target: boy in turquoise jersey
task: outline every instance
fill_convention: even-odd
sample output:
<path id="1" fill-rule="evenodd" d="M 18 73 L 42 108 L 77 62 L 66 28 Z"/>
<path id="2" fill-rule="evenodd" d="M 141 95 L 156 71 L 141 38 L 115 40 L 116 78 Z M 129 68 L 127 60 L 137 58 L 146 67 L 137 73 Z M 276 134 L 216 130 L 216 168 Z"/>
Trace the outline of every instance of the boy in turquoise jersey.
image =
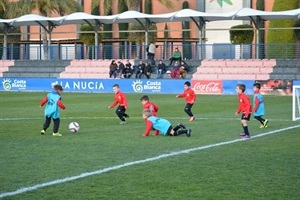
<path id="1" fill-rule="evenodd" d="M 63 103 L 62 103 L 60 94 L 62 93 L 63 89 L 61 85 L 54 85 L 53 88 L 54 90 L 50 93 L 40 102 L 40 107 L 41 107 L 46 104 L 45 111 L 44 110 L 45 116 L 45 121 L 43 125 L 43 129 L 41 132 L 42 135 L 44 135 L 47 129 L 50 125 L 51 121 L 52 118 L 54 123 L 53 130 L 53 136 L 62 136 L 58 131 L 60 123 L 60 115 L 59 108 L 64 109 L 66 108 Z"/>
<path id="2" fill-rule="evenodd" d="M 152 114 L 151 110 L 146 109 L 148 110 L 143 110 L 143 118 L 146 122 L 146 128 L 144 133 L 143 136 L 147 136 L 149 135 L 151 130 L 154 129 L 155 131 L 155 135 L 159 135 L 159 131 L 162 135 L 169 136 L 177 136 L 182 134 L 186 134 L 187 138 L 191 136 L 191 129 L 186 129 L 186 126 L 180 123 L 174 128 L 172 127 L 171 123 L 167 120 L 165 119 L 152 116 Z"/>
<path id="3" fill-rule="evenodd" d="M 259 83 L 254 83 L 253 86 L 254 95 L 253 102 L 253 114 L 255 119 L 258 120 L 261 124 L 260 128 L 267 128 L 268 121 L 267 119 L 263 119 L 262 117 L 265 113 L 265 110 L 264 99 L 261 93 L 260 94 L 261 84 Z"/>

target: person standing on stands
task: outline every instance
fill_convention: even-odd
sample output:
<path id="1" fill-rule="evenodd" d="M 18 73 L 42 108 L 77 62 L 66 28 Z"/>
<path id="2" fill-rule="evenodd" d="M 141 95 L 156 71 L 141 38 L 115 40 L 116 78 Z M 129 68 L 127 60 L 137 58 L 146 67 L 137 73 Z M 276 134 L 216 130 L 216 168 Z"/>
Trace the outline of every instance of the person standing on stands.
<path id="1" fill-rule="evenodd" d="M 177 60 L 175 61 L 179 61 L 180 64 L 181 62 L 181 53 L 177 47 L 176 46 L 174 53 L 173 51 L 173 55 L 170 59 L 169 58 L 170 62 L 169 66 L 171 66 L 173 62 L 173 61 Z"/>
<path id="2" fill-rule="evenodd" d="M 117 69 L 118 71 L 118 66 L 115 61 L 116 60 L 112 60 L 112 61 L 109 67 L 110 69 L 109 73 L 109 77 L 112 78 L 112 75 L 115 79 L 116 78 L 118 73 Z"/>
<path id="3" fill-rule="evenodd" d="M 154 61 L 156 47 L 154 43 L 152 42 L 151 42 L 148 47 L 147 49 L 147 53 L 148 59 L 149 59 L 152 66 L 156 65 L 155 64 L 155 59 Z"/>

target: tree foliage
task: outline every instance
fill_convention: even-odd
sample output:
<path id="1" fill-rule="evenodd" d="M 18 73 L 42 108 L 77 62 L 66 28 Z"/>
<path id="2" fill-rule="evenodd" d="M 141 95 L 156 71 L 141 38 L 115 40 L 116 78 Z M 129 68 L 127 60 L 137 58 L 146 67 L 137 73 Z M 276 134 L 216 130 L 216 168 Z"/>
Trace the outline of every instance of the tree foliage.
<path id="1" fill-rule="evenodd" d="M 294 25 L 294 20 L 274 20 L 270 21 L 269 25 L 270 31 L 269 29 L 267 37 L 268 49 L 268 58 L 286 58 L 286 55 L 288 55 L 288 58 L 293 58 L 295 48 L 292 44 L 296 42 L 292 28 Z M 298 0 L 289 0 L 289 4 L 285 1 L 281 0 L 274 0 L 274 3 L 272 11 L 277 11 L 290 10 L 298 8 Z M 279 48 L 279 44 L 291 44 L 285 47 L 287 48 Z M 276 28 L 284 28 L 282 29 L 277 29 L 276 31 Z M 285 28 L 289 28 L 291 29 L 283 29 Z"/>
<path id="2" fill-rule="evenodd" d="M 251 44 L 253 40 L 254 32 L 254 30 L 252 26 L 250 25 L 244 24 L 246 25 L 237 25 L 230 28 L 230 39 L 231 43 L 236 44 Z"/>
<path id="3" fill-rule="evenodd" d="M 296 40 L 296 41 L 300 42 L 300 20 L 299 19 L 295 21 L 294 26 L 296 29 L 294 29 L 294 36 Z"/>
<path id="4" fill-rule="evenodd" d="M 86 32 L 90 31 L 92 33 L 80 33 L 79 38 L 84 44 L 89 45 L 94 45 L 95 43 L 95 38 L 94 27 L 91 27 L 91 26 L 87 24 L 83 24 L 82 26 L 81 24 L 80 31 L 82 32 Z M 99 44 L 100 42 L 102 38 L 102 37 L 101 33 L 98 33 L 98 38 Z"/>

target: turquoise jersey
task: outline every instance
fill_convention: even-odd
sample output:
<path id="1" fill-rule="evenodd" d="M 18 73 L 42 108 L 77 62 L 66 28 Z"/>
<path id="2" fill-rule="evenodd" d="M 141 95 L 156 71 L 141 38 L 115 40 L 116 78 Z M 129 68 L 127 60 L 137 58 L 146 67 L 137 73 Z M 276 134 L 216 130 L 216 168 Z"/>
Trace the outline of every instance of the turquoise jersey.
<path id="1" fill-rule="evenodd" d="M 147 120 L 151 121 L 153 125 L 153 128 L 156 130 L 160 131 L 161 134 L 166 135 L 167 135 L 168 130 L 171 125 L 171 123 L 167 120 L 165 119 L 152 116 L 150 116 Z"/>
<path id="2" fill-rule="evenodd" d="M 50 117 L 54 119 L 58 119 L 60 117 L 59 106 L 58 107 L 57 103 L 59 99 L 60 101 L 61 97 L 58 93 L 53 91 L 54 92 L 49 93 L 47 96 L 48 100 L 46 104 L 45 111 L 45 115 L 46 117 Z"/>
<path id="3" fill-rule="evenodd" d="M 259 100 L 259 105 L 257 109 L 254 113 L 254 116 L 263 116 L 265 114 L 265 110 L 264 99 L 262 94 L 258 93 L 259 94 L 254 94 L 253 103 L 254 105 L 252 106 L 255 106 L 255 101 L 257 97 Z"/>

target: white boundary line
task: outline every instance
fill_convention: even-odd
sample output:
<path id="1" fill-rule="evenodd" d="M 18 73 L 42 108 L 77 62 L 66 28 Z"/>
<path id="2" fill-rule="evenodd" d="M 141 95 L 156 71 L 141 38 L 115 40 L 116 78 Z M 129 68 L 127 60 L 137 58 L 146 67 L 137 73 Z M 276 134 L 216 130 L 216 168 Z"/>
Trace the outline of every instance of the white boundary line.
<path id="1" fill-rule="evenodd" d="M 82 173 L 82 174 L 75 176 L 67 177 L 62 179 L 58 179 L 53 181 L 43 183 L 32 186 L 26 187 L 10 192 L 0 193 L 0 198 L 10 196 L 12 196 L 39 189 L 45 187 L 63 183 L 78 179 L 83 178 L 94 175 L 101 174 L 107 172 L 134 165 L 144 163 L 174 156 L 192 152 L 195 151 L 206 149 L 214 147 L 221 146 L 238 142 L 249 140 L 249 139 L 235 139 L 237 140 L 232 140 L 230 141 L 213 144 L 185 150 L 174 152 L 172 152 L 168 154 L 164 154 L 157 156 L 140 160 L 129 162 L 127 162 L 123 164 L 110 167 L 91 172 Z M 261 137 L 272 134 L 282 132 L 287 130 L 294 129 L 300 127 L 300 125 L 294 125 L 296 126 L 291 126 L 289 127 L 276 130 L 256 135 L 250 138 L 251 139 Z"/>

